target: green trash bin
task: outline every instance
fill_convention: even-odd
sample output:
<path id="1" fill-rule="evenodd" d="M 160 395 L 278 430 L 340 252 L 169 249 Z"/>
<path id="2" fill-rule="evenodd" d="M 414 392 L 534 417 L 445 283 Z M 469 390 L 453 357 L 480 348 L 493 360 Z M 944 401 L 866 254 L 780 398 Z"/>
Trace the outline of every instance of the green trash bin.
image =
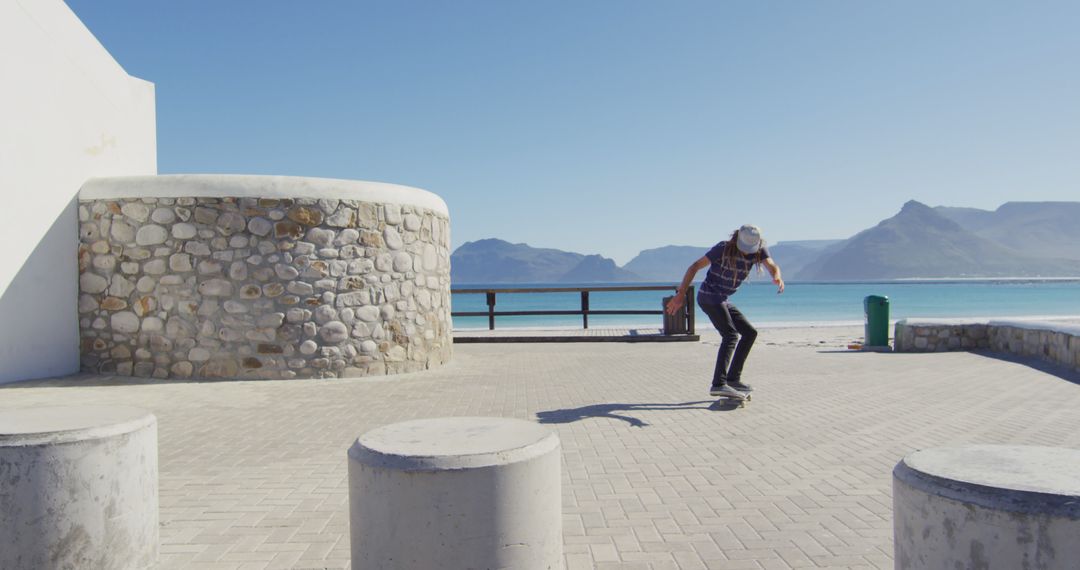
<path id="1" fill-rule="evenodd" d="M 864 298 L 865 324 L 865 346 L 888 347 L 889 331 L 889 302 L 888 297 L 884 296 L 871 295 Z"/>

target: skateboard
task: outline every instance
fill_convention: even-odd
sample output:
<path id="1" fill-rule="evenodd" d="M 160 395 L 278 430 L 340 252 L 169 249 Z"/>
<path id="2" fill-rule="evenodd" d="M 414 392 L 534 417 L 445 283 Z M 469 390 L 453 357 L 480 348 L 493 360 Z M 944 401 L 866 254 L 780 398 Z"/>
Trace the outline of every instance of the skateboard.
<path id="1" fill-rule="evenodd" d="M 747 403 L 751 401 L 752 397 L 752 394 L 747 392 L 740 392 L 742 397 L 726 395 L 714 396 L 718 398 L 717 403 L 724 401 L 732 401 L 737 403 L 737 407 L 745 407 Z"/>

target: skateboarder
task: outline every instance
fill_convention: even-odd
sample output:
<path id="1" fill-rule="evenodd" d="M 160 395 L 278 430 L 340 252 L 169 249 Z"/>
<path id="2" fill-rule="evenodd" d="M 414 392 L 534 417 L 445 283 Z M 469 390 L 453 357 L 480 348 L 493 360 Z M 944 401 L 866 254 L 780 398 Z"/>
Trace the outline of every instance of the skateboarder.
<path id="1" fill-rule="evenodd" d="M 675 295 L 667 304 L 666 312 L 673 315 L 685 304 L 685 293 L 699 270 L 709 266 L 708 273 L 698 292 L 697 303 L 707 315 L 722 337 L 710 391 L 710 395 L 740 398 L 753 389 L 741 380 L 743 366 L 757 335 L 757 331 L 744 316 L 728 299 L 748 276 L 753 266 L 765 266 L 781 294 L 785 290 L 779 267 L 769 255 L 759 228 L 752 225 L 742 225 L 728 240 L 720 242 L 689 267 Z"/>

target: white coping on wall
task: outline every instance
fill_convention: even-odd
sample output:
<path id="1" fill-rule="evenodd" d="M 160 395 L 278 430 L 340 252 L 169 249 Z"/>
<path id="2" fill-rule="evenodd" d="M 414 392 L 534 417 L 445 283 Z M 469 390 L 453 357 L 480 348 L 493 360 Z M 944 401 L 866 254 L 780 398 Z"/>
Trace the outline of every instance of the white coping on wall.
<path id="1" fill-rule="evenodd" d="M 378 203 L 406 204 L 420 207 L 449 216 L 448 208 L 443 199 L 431 192 L 413 187 L 377 182 L 324 178 L 284 176 L 190 174 L 177 175 L 141 176 L 96 178 L 88 180 L 79 191 L 79 200 L 91 200 L 137 198 L 220 198 L 225 197 L 276 198 L 281 199 L 300 198 L 350 200 Z"/>
<path id="2" fill-rule="evenodd" d="M 468 469 L 521 462 L 545 455 L 559 446 L 558 437 L 550 430 L 538 424 L 509 418 L 454 417 L 415 420 L 397 423 L 374 429 L 358 438 L 348 453 L 359 464 L 402 471 L 435 471 Z"/>
<path id="3" fill-rule="evenodd" d="M 80 441 L 96 440 L 136 431 L 156 422 L 155 416 L 143 409 L 125 406 L 59 406 L 4 410 L 0 412 L 0 447 L 20 447 L 34 445 L 50 445 Z"/>
<path id="4" fill-rule="evenodd" d="M 1080 336 L 1080 325 L 1037 320 L 976 319 L 950 318 L 908 318 L 897 321 L 896 324 L 904 326 L 952 326 L 975 325 L 987 325 L 995 327 L 1010 327 L 1031 330 L 1042 330 L 1063 333 Z"/>
<path id="5" fill-rule="evenodd" d="M 986 319 L 943 318 L 908 318 L 897 321 L 896 324 L 910 326 L 925 326 L 948 325 L 985 325 L 991 322 Z"/>
<path id="6" fill-rule="evenodd" d="M 1042 330 L 1080 336 L 1080 325 L 1053 323 L 1036 321 L 1014 320 L 992 320 L 989 324 L 996 327 L 1010 327 L 1031 330 Z"/>

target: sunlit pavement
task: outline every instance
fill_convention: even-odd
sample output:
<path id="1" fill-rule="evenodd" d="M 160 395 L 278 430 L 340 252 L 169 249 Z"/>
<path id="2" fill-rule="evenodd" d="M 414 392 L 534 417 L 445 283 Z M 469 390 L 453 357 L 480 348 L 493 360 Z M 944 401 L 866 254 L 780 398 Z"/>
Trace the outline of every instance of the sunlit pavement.
<path id="1" fill-rule="evenodd" d="M 349 567 L 347 449 L 360 433 L 387 423 L 422 417 L 476 415 L 513 417 L 542 422 L 558 432 L 562 442 L 565 556 L 567 568 L 892 568 L 891 469 L 902 456 L 919 448 L 968 443 L 1004 443 L 1080 447 L 1080 388 L 1073 373 L 974 353 L 892 354 L 848 351 L 838 334 L 821 341 L 794 342 L 780 333 L 764 330 L 743 378 L 756 387 L 753 401 L 743 409 L 718 404 L 706 394 L 718 340 L 713 336 L 698 343 L 458 344 L 451 364 L 428 372 L 373 379 L 236 382 L 153 382 L 85 376 L 0 386 L 0 407 L 120 403 L 148 408 L 159 418 L 161 568 L 345 568 Z"/>

